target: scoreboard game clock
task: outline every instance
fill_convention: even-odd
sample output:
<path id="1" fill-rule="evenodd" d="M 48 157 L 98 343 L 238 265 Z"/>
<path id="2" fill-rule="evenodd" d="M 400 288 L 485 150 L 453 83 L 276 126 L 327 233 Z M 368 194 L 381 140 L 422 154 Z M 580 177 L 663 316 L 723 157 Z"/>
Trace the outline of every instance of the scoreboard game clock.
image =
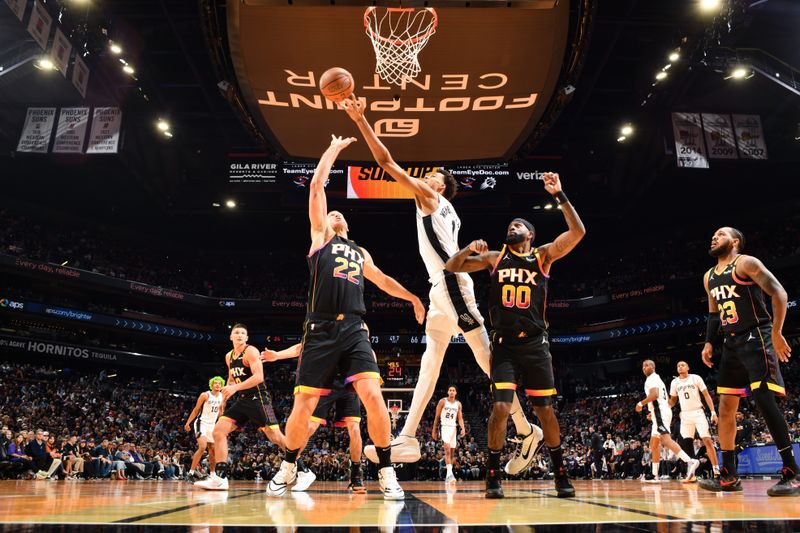
<path id="1" fill-rule="evenodd" d="M 401 360 L 399 359 L 386 361 L 384 370 L 385 380 L 388 383 L 395 383 L 403 381 L 404 377 L 405 369 Z"/>

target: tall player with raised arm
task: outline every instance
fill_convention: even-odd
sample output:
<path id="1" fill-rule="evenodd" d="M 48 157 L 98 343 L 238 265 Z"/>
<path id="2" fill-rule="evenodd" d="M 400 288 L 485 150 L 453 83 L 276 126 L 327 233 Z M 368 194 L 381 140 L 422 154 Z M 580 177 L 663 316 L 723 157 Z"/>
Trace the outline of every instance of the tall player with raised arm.
<path id="1" fill-rule="evenodd" d="M 377 163 L 401 185 L 414 195 L 419 251 L 427 270 L 431 287 L 429 294 L 430 301 L 426 326 L 427 345 L 420 362 L 420 372 L 405 423 L 400 433 L 392 442 L 392 462 L 414 462 L 420 459 L 420 447 L 416 435 L 423 412 L 434 391 L 446 350 L 453 335 L 462 333 L 482 371 L 490 376 L 490 341 L 483 320 L 476 303 L 472 279 L 467 274 L 448 271 L 444 264 L 459 250 L 458 237 L 461 222 L 450 200 L 457 194 L 457 183 L 451 173 L 441 169 L 420 179 L 411 178 L 405 170 L 394 161 L 389 151 L 381 142 L 365 118 L 363 104 L 353 97 L 340 104 L 357 125 Z M 529 466 L 542 439 L 542 429 L 528 422 L 518 399 L 515 395 L 510 410 L 517 434 L 515 454 L 506 466 L 506 472 L 513 475 L 521 472 Z M 366 457 L 375 463 L 377 458 L 374 446 L 367 446 L 363 451 Z"/>
<path id="2" fill-rule="evenodd" d="M 504 498 L 499 466 L 512 399 L 516 398 L 516 389 L 521 382 L 541 422 L 553 469 L 556 490 L 559 497 L 571 497 L 576 494 L 564 468 L 559 425 L 553 406 L 553 398 L 556 394 L 552 360 L 549 348 L 548 324 L 545 317 L 550 268 L 554 262 L 568 254 L 585 235 L 585 228 L 576 211 L 563 192 L 558 174 L 547 172 L 543 177 L 545 188 L 562 208 L 569 229 L 551 242 L 535 248 L 531 245 L 536 234 L 533 225 L 525 219 L 516 218 L 509 224 L 504 247 L 499 251 L 489 251 L 485 241 L 477 240 L 451 257 L 445 267 L 452 272 L 490 271 L 489 311 L 492 334 L 491 376 L 494 402 L 489 422 L 486 498 Z"/>

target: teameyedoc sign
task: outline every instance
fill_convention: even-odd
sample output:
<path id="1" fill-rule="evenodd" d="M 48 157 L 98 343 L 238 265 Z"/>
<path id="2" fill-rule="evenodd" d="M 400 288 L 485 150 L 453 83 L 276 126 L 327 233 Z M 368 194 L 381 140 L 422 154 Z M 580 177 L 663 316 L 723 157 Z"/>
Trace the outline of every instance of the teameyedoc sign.
<path id="1" fill-rule="evenodd" d="M 250 111 L 267 137 L 288 156 L 317 159 L 330 142 L 330 135 L 357 135 L 357 128 L 341 109 L 324 99 L 318 90 L 319 76 L 331 66 L 347 68 L 356 80 L 355 94 L 365 102 L 369 121 L 396 160 L 436 162 L 497 159 L 511 156 L 532 131 L 552 97 L 561 70 L 567 41 L 570 1 L 530 0 L 524 8 L 508 7 L 506 2 L 483 2 L 487 7 L 436 7 L 439 19 L 438 28 L 420 55 L 421 74 L 399 86 L 383 82 L 375 72 L 375 54 L 363 24 L 365 6 L 314 4 L 300 0 L 288 4 L 261 0 L 228 1 L 228 32 L 230 49 L 239 84 Z M 366 161 L 373 159 L 364 141 L 351 145 L 339 159 Z"/>

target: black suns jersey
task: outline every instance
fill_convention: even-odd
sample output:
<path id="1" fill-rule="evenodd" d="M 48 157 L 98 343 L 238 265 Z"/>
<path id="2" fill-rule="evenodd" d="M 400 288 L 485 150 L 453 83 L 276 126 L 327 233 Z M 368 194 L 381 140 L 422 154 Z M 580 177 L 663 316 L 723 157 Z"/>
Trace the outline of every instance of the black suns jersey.
<path id="1" fill-rule="evenodd" d="M 365 256 L 360 247 L 352 241 L 336 235 L 321 248 L 313 252 L 308 258 L 310 277 L 307 309 L 307 313 L 318 313 L 334 315 L 344 314 L 365 315 L 363 269 L 365 261 Z"/>
<path id="2" fill-rule="evenodd" d="M 496 331 L 508 335 L 514 335 L 520 337 L 533 336 L 546 331 L 548 326 L 545 316 L 545 312 L 549 277 L 542 271 L 539 250 L 533 249 L 529 254 L 518 254 L 505 245 L 500 252 L 497 264 L 491 274 L 491 281 L 489 293 L 489 310 L 491 327 Z"/>
<path id="3" fill-rule="evenodd" d="M 247 380 L 253 375 L 250 367 L 244 364 L 244 354 L 248 346 L 246 344 L 244 348 L 238 355 L 233 349 L 228 353 L 231 377 L 233 377 L 234 383 L 241 383 Z M 244 397 L 250 393 L 262 392 L 266 390 L 263 382 L 256 386 L 239 391 L 240 397 Z"/>
<path id="4" fill-rule="evenodd" d="M 763 290 L 752 280 L 742 280 L 736 273 L 736 264 L 742 256 L 738 256 L 719 273 L 716 272 L 716 267 L 710 269 L 708 274 L 708 288 L 711 296 L 717 304 L 719 310 L 723 333 L 727 335 L 744 333 L 756 327 L 766 325 L 771 322 L 771 317 L 766 307 Z"/>

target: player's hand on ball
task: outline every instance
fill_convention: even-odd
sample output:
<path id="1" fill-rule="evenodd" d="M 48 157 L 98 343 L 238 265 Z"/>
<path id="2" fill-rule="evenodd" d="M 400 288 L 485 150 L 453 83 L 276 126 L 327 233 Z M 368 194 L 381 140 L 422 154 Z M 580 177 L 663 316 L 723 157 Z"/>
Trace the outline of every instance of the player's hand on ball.
<path id="1" fill-rule="evenodd" d="M 426 314 L 426 310 L 423 304 L 419 298 L 415 298 L 412 302 L 414 309 L 415 318 L 419 325 L 424 323 L 425 318 Z"/>
<path id="2" fill-rule="evenodd" d="M 779 360 L 784 363 L 788 363 L 789 359 L 791 356 L 791 349 L 781 332 L 773 331 L 772 336 L 772 340 L 775 351 Z"/>
<path id="3" fill-rule="evenodd" d="M 547 172 L 543 174 L 544 187 L 549 194 L 554 195 L 562 191 L 560 179 L 558 173 Z"/>
<path id="4" fill-rule="evenodd" d="M 476 254 L 480 254 L 484 253 L 488 250 L 488 246 L 486 242 L 482 239 L 478 239 L 471 242 L 469 246 L 470 251 Z"/>
<path id="5" fill-rule="evenodd" d="M 236 391 L 235 387 L 232 385 L 228 385 L 224 387 L 223 387 L 221 391 L 223 398 L 223 399 L 228 400 Z"/>
<path id="6" fill-rule="evenodd" d="M 701 358 L 704 364 L 710 368 L 713 367 L 713 363 L 711 360 L 713 356 L 713 347 L 711 343 L 706 342 L 701 353 Z"/>
<path id="7" fill-rule="evenodd" d="M 278 353 L 272 350 L 265 348 L 261 353 L 261 358 L 262 362 L 274 362 L 278 360 Z"/>
<path id="8" fill-rule="evenodd" d="M 352 120 L 359 121 L 364 115 L 364 105 L 363 101 L 357 99 L 353 93 L 349 97 L 339 102 L 339 106 L 345 111 Z"/>
<path id="9" fill-rule="evenodd" d="M 341 136 L 337 136 L 332 134 L 331 136 L 332 138 L 330 146 L 335 149 L 340 151 L 344 149 L 352 143 L 358 140 L 354 137 L 342 138 Z"/>

